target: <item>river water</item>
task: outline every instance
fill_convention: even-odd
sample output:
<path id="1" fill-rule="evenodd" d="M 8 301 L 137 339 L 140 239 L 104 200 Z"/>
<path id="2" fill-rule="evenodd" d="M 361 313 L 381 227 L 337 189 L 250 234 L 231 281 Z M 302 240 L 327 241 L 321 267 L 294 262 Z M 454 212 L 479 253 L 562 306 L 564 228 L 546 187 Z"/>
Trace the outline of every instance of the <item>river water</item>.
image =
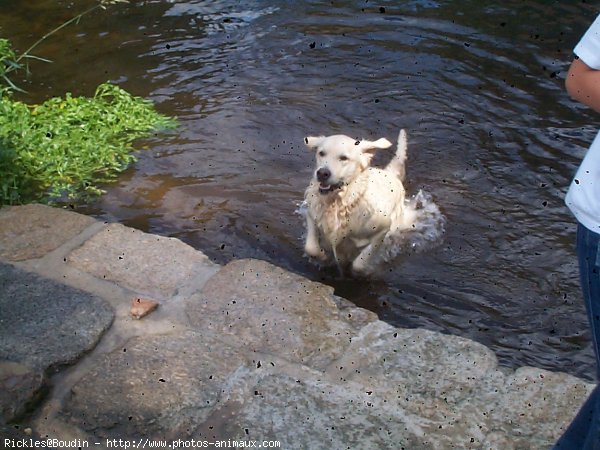
<path id="1" fill-rule="evenodd" d="M 135 94 L 152 99 L 160 111 L 180 119 L 178 131 L 139 142 L 139 160 L 95 203 L 73 205 L 77 211 L 163 235 L 176 237 L 201 250 L 218 263 L 246 257 L 262 258 L 335 287 L 337 293 L 377 313 L 381 319 L 400 327 L 420 327 L 474 339 L 492 348 L 505 366 L 528 365 L 564 371 L 592 380 L 596 371 L 586 316 L 580 295 L 574 247 L 575 223 L 563 203 L 565 190 L 596 129 L 598 117 L 569 99 L 562 88 L 572 49 L 599 9 L 580 1 L 416 1 L 138 0 L 91 14 L 44 42 L 34 53 L 54 61 L 51 65 L 32 60 L 30 77 L 20 81 L 29 93 L 21 98 L 32 103 L 66 93 L 91 95 L 97 85 L 109 79 Z M 319 270 L 302 255 L 303 220 L 296 212 L 313 169 L 313 155 L 303 146 L 303 136 L 342 133 L 359 138 L 395 140 L 400 128 L 409 130 L 407 189 L 410 196 L 422 189 L 431 195 L 446 217 L 445 233 L 438 244 L 424 252 L 400 256 L 377 280 L 336 280 L 333 272 Z M 0 1 L 0 32 L 22 51 L 43 34 L 94 3 L 34 0 L 23 2 Z M 383 164 L 389 156 L 384 150 L 375 161 Z"/>

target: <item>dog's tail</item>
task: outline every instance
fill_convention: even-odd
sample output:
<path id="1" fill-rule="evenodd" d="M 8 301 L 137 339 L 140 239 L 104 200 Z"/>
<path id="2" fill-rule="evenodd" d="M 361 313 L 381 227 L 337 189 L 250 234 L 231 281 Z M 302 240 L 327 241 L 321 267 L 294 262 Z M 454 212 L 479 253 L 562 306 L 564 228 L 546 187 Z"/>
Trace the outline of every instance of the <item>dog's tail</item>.
<path id="1" fill-rule="evenodd" d="M 405 130 L 401 129 L 399 133 L 396 154 L 386 167 L 385 170 L 395 173 L 401 179 L 399 180 L 404 180 L 405 174 L 405 164 L 407 157 L 407 134 Z"/>

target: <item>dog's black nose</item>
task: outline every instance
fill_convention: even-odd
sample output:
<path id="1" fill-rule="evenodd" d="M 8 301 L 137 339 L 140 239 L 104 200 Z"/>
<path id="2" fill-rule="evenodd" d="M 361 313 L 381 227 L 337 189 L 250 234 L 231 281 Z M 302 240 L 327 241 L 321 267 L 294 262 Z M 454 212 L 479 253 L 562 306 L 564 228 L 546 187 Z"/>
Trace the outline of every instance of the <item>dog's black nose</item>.
<path id="1" fill-rule="evenodd" d="M 328 180 L 331 175 L 331 173 L 329 169 L 325 168 L 321 168 L 317 170 L 316 175 L 318 181 L 320 182 L 324 182 Z"/>

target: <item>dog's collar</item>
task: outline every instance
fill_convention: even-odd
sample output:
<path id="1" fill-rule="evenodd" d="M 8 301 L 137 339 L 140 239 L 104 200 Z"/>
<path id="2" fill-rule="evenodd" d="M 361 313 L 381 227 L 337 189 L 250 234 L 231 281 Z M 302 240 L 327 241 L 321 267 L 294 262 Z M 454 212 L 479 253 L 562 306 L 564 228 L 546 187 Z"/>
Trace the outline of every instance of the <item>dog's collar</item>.
<path id="1" fill-rule="evenodd" d="M 341 182 L 338 182 L 338 183 L 330 185 L 323 185 L 321 182 L 319 185 L 319 193 L 323 195 L 326 195 L 335 191 L 342 188 L 343 187 L 345 183 Z"/>

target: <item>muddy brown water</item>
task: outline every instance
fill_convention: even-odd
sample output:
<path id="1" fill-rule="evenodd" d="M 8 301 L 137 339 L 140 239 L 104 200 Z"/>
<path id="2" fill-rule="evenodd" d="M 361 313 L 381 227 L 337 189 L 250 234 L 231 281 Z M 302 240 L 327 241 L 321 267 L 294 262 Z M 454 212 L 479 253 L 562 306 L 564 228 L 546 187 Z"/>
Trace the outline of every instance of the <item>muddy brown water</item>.
<path id="1" fill-rule="evenodd" d="M 53 60 L 52 64 L 31 61 L 32 76 L 20 81 L 29 93 L 21 98 L 32 103 L 66 93 L 91 95 L 97 85 L 109 79 L 135 94 L 152 99 L 161 112 L 178 117 L 180 129 L 139 143 L 138 161 L 94 203 L 73 205 L 78 211 L 154 233 L 180 238 L 220 263 L 243 257 L 261 258 L 334 286 L 336 292 L 399 327 L 419 327 L 471 338 L 493 348 L 502 363 L 513 367 L 528 365 L 569 372 L 592 380 L 595 369 L 586 316 L 580 295 L 574 247 L 575 222 L 562 202 L 566 188 L 597 127 L 598 116 L 569 100 L 562 85 L 573 47 L 598 11 L 586 2 L 530 1 L 328 1 L 138 0 L 93 13 L 46 41 L 34 53 Z M 377 281 L 335 279 L 335 273 L 319 270 L 302 256 L 303 221 L 296 211 L 312 171 L 313 157 L 303 146 L 304 135 L 344 133 L 354 137 L 395 139 L 401 126 L 409 131 L 408 192 L 428 191 L 448 219 L 443 239 L 431 250 L 398 258 Z M 0 32 L 22 51 L 43 34 L 94 3 L 34 0 L 23 2 L 0 1 Z M 383 163 L 389 155 L 382 152 L 377 161 Z"/>

